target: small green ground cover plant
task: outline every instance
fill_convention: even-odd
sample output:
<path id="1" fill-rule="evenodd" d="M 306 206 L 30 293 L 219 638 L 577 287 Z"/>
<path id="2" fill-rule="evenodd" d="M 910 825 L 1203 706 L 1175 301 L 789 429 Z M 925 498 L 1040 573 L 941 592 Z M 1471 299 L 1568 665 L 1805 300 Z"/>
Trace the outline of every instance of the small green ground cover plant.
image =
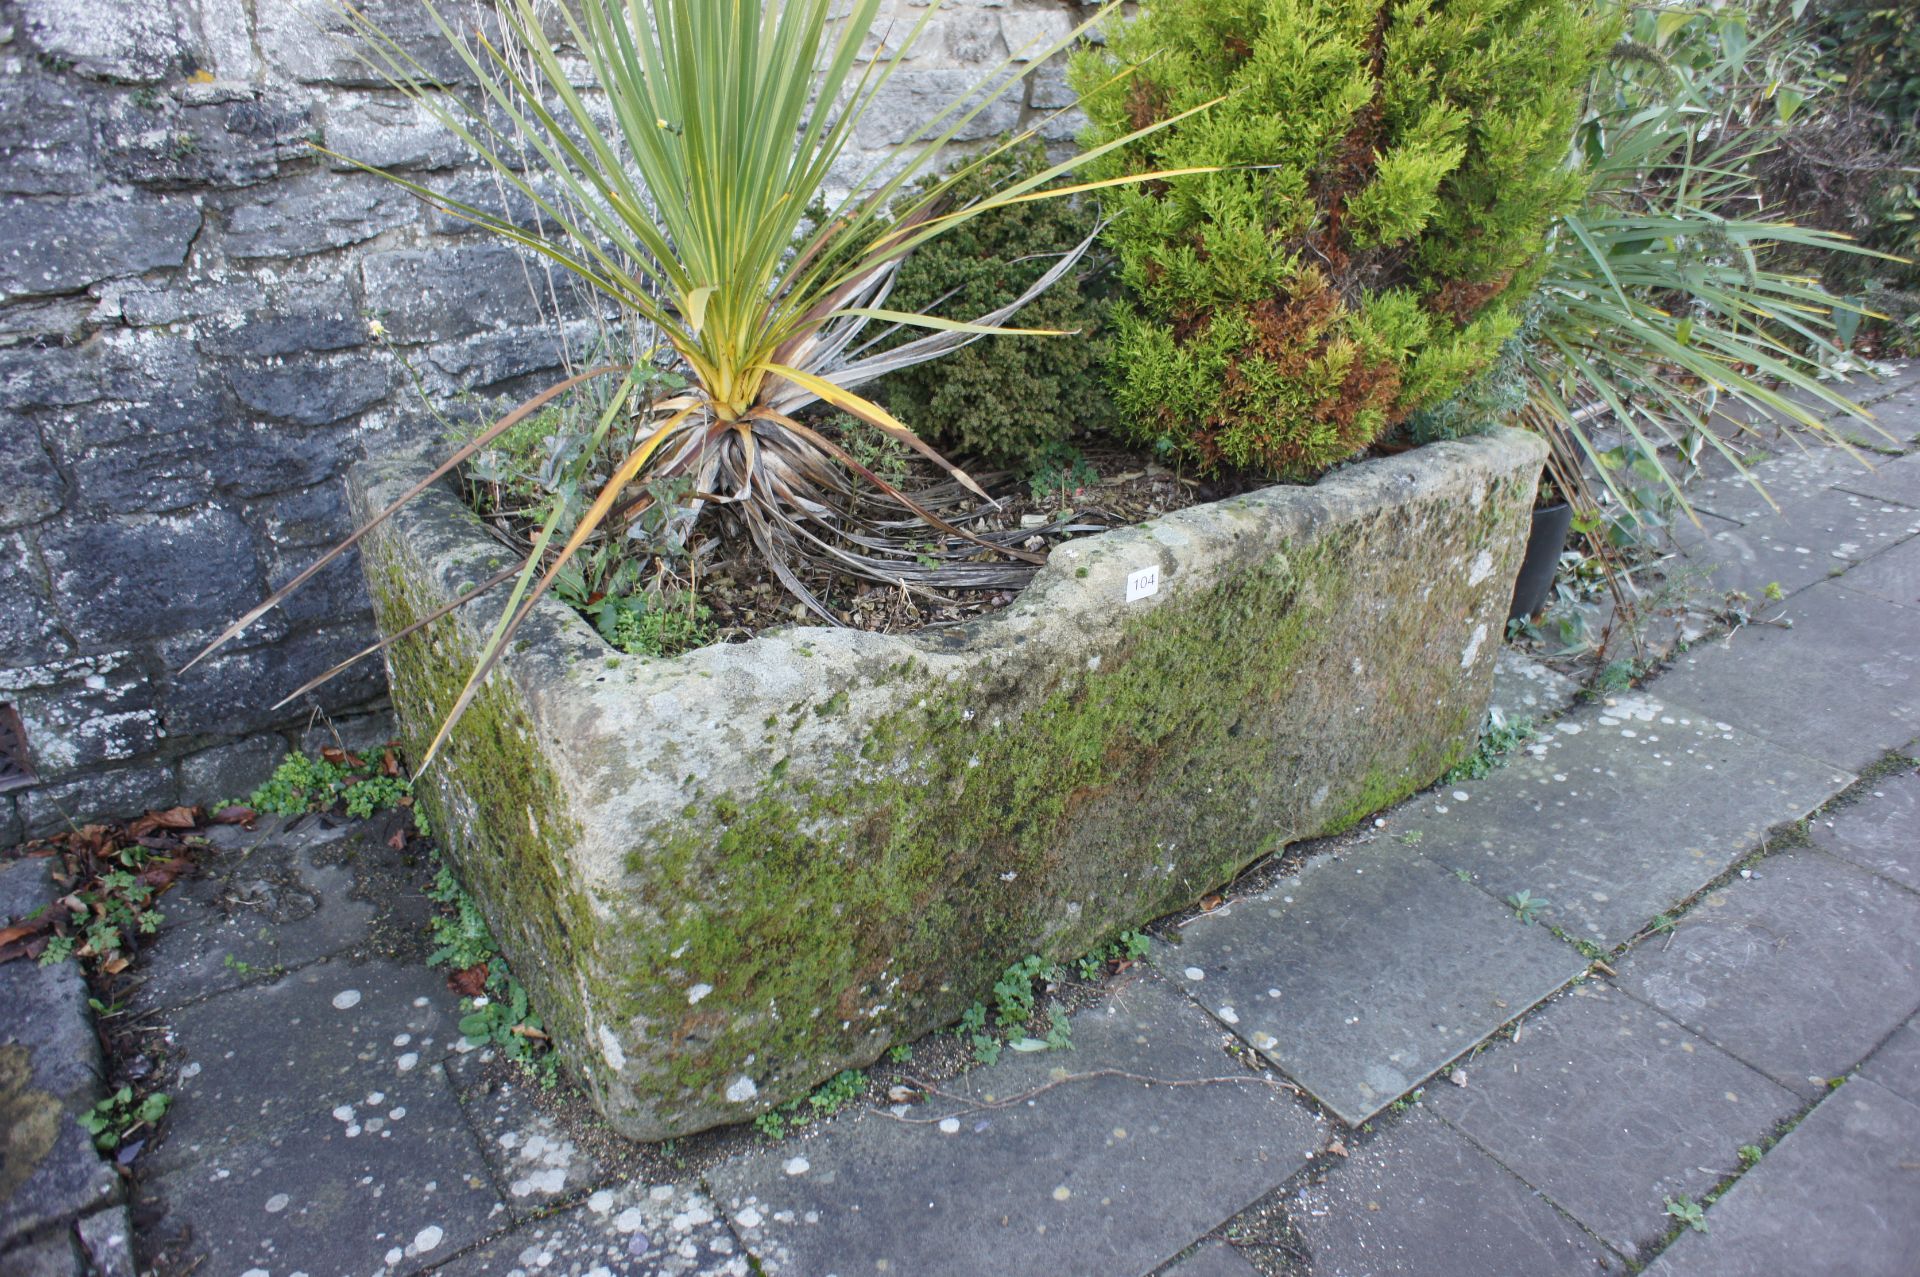
<path id="1" fill-rule="evenodd" d="M 1420 409 L 1442 402 L 1492 366 L 1520 324 L 1518 305 L 1531 292 L 1550 225 L 1580 201 L 1582 181 L 1565 163 L 1589 75 L 1618 27 L 1586 0 L 1323 0 L 1158 0 L 1076 59 L 1070 77 L 1092 122 L 1086 141 L 1103 144 L 1224 95 L 1220 105 L 1102 158 L 1098 173 L 1220 165 L 1217 171 L 1113 191 L 1107 235 L 1129 295 L 1112 319 L 1112 388 L 1127 428 L 1137 440 L 1209 470 L 1235 468 L 1308 481 Z"/>
<path id="2" fill-rule="evenodd" d="M 757 1116 L 754 1122 L 755 1129 L 767 1137 L 777 1140 L 783 1138 L 791 1131 L 814 1121 L 830 1117 L 865 1094 L 868 1086 L 867 1076 L 862 1071 L 849 1069 L 841 1072 L 806 1096 L 788 1102 Z"/>
<path id="3" fill-rule="evenodd" d="M 372 764 L 340 748 L 327 748 L 315 759 L 302 752 L 289 753 L 272 775 L 243 802 L 227 803 L 224 807 L 245 807 L 259 813 L 289 817 L 341 806 L 351 816 L 362 818 L 399 807 L 410 809 L 424 834 L 421 814 L 413 805 L 411 785 L 388 750 Z"/>
<path id="4" fill-rule="evenodd" d="M 483 915 L 448 864 L 436 857 L 436 874 L 426 895 L 441 907 L 430 922 L 434 947 L 427 962 L 450 970 L 449 984 L 463 997 L 459 1029 L 471 1046 L 492 1046 L 506 1058 L 525 1069 L 546 1088 L 558 1083 L 558 1061 L 539 1016 L 531 1008 L 525 986 L 511 973 Z"/>
<path id="5" fill-rule="evenodd" d="M 1701 1233 L 1710 1231 L 1705 1216 L 1705 1207 L 1685 1194 L 1664 1199 L 1665 1213 L 1680 1224 Z"/>
<path id="6" fill-rule="evenodd" d="M 1505 765 L 1507 756 L 1536 737 L 1538 731 L 1530 718 L 1501 718 L 1486 725 L 1472 754 L 1448 772 L 1439 783 L 1452 784 L 1467 780 L 1483 779 Z"/>
<path id="7" fill-rule="evenodd" d="M 105 1154 L 118 1149 L 139 1131 L 156 1126 L 170 1106 L 170 1097 L 166 1092 L 154 1091 L 136 1099 L 133 1087 L 124 1085 L 99 1101 L 77 1119 L 82 1128 L 88 1131 L 96 1148 Z"/>

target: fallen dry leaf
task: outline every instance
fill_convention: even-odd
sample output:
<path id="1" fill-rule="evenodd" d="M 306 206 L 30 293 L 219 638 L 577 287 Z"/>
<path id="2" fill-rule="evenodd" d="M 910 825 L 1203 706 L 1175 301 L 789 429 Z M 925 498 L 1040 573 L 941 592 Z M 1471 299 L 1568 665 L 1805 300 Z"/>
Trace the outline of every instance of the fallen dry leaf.
<path id="1" fill-rule="evenodd" d="M 488 971 L 487 965 L 483 963 L 450 973 L 447 983 L 452 991 L 464 997 L 479 997 L 485 990 Z"/>
<path id="2" fill-rule="evenodd" d="M 1209 894 L 1200 900 L 1200 906 L 1204 912 L 1212 912 L 1223 906 L 1223 898 L 1217 894 Z"/>
<path id="3" fill-rule="evenodd" d="M 52 918 L 44 913 L 38 918 L 14 924 L 0 929 L 0 946 L 5 946 L 51 928 Z"/>

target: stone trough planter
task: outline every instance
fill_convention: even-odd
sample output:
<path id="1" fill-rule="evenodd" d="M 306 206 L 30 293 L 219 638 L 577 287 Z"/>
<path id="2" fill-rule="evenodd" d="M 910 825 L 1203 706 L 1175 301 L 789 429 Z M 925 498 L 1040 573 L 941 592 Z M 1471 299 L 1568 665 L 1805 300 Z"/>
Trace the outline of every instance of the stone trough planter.
<path id="1" fill-rule="evenodd" d="M 1340 830 L 1432 781 L 1475 745 L 1545 449 L 1531 436 L 1506 430 L 1352 466 L 1312 486 L 1272 488 L 1065 545 L 1013 606 L 959 629 L 899 636 L 799 627 L 662 661 L 620 656 L 558 601 L 542 605 L 421 786 L 428 813 L 570 1065 L 618 1130 L 651 1140 L 745 1119 L 956 1018 L 1011 963 L 1030 953 L 1063 960 L 1201 896 L 1283 843 Z M 433 490 L 370 538 L 362 558 L 383 630 L 391 634 L 504 564 L 501 550 L 450 490 Z M 391 650 L 388 670 L 401 723 L 416 751 L 427 741 L 469 669 L 492 610 L 441 621 Z M 425 463 L 417 455 L 362 464 L 351 480 L 357 516 L 386 504 Z"/>

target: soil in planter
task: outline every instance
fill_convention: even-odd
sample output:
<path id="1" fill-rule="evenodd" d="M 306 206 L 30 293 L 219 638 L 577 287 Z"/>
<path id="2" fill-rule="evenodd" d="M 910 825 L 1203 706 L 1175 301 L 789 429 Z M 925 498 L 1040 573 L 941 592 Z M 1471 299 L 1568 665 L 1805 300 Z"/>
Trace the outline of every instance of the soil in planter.
<path id="1" fill-rule="evenodd" d="M 1142 452 L 1104 443 L 1069 453 L 1030 476 L 971 471 L 999 506 L 974 505 L 961 511 L 965 528 L 978 534 L 1033 529 L 1020 548 L 1041 554 L 1070 539 L 1144 521 L 1266 485 L 1249 476 L 1203 479 L 1179 473 Z M 677 569 L 650 571 L 646 587 L 666 602 L 645 625 L 614 633 L 602 626 L 610 641 L 640 655 L 671 655 L 714 642 L 743 641 L 777 625 L 821 625 L 821 619 L 786 590 L 749 542 L 703 524 Z M 817 571 L 802 578 L 844 626 L 890 634 L 958 624 L 1012 603 L 1017 589 L 913 590 Z M 467 500 L 502 540 L 523 552 L 531 545 L 546 496 L 534 476 L 538 466 L 483 453 L 464 475 Z M 878 456 L 869 441 L 866 462 L 909 495 L 938 486 L 948 479 L 934 464 L 898 445 L 882 445 Z M 592 622 L 604 596 L 576 590 L 570 599 Z M 627 544 L 602 539 L 582 552 L 605 556 L 627 554 Z M 540 437 L 528 426 L 517 444 L 524 454 L 536 454 Z M 595 570 L 604 578 L 618 575 L 603 556 Z M 830 421 L 813 423 L 827 434 L 846 427 Z"/>

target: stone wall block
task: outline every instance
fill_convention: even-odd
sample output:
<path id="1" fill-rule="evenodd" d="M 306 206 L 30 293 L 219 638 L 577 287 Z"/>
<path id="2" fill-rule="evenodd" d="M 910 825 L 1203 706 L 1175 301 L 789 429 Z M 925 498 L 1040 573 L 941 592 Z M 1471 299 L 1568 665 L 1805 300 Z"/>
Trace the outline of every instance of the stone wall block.
<path id="1" fill-rule="evenodd" d="M 122 191 L 75 198 L 51 199 L 10 198 L 0 203 L 0 303 L 27 296 L 71 293 L 103 280 L 184 264 L 189 246 L 201 226 L 201 214 L 192 197 Z"/>
<path id="2" fill-rule="evenodd" d="M 167 809 L 179 801 L 179 782 L 176 768 L 171 763 L 152 763 L 89 773 L 24 791 L 19 797 L 19 814 L 26 837 L 40 837 L 59 832 L 74 824 Z"/>
<path id="3" fill-rule="evenodd" d="M 915 136 L 922 124 L 947 107 L 952 100 L 972 90 L 982 77 L 972 69 L 902 69 L 880 91 L 871 108 L 855 128 L 855 141 L 862 147 L 875 148 L 904 143 Z M 993 137 L 1010 130 L 1019 123 L 1023 96 L 1016 90 L 998 98 L 955 134 L 955 141 L 963 142 Z"/>
<path id="4" fill-rule="evenodd" d="M 25 33 L 42 56 L 57 65 L 68 65 L 84 75 L 131 83 L 155 83 L 181 67 L 189 49 L 169 0 L 116 0 L 108 5 L 91 0 L 17 0 Z"/>
<path id="5" fill-rule="evenodd" d="M 363 55 L 365 47 L 350 23 L 330 0 L 261 0 L 257 5 L 258 40 L 272 73 L 298 83 L 357 88 L 383 88 L 387 82 Z M 422 75 L 441 83 L 466 85 L 476 83 L 464 60 L 446 43 L 427 8 L 417 0 L 362 0 L 355 7 L 422 66 Z M 452 26 L 464 33 L 478 29 L 497 44 L 498 21 L 490 6 L 467 0 L 440 0 L 437 7 Z"/>
<path id="6" fill-rule="evenodd" d="M 163 644 L 162 652 L 166 667 L 161 700 L 166 731 L 176 736 L 227 736 L 257 732 L 304 716 L 305 703 L 275 711 L 275 703 L 317 675 L 376 641 L 370 622 L 362 622 L 297 633 L 267 646 L 223 651 L 189 670 L 181 669 L 200 644 Z M 350 708 L 376 701 L 385 695 L 385 680 L 378 660 L 365 661 L 330 684 L 321 703 Z"/>
<path id="7" fill-rule="evenodd" d="M 244 309 L 225 309 L 206 316 L 197 329 L 199 349 L 209 355 L 259 358 L 292 356 L 353 349 L 367 345 L 368 329 L 356 294 L 346 279 L 280 288 Z"/>
<path id="8" fill-rule="evenodd" d="M 382 357 L 323 355 L 238 361 L 227 366 L 227 382 L 242 405 L 254 412 L 277 420 L 310 426 L 325 425 L 351 417 L 386 399 L 390 383 L 388 361 Z"/>
<path id="9" fill-rule="evenodd" d="M 287 740 L 276 734 L 261 734 L 189 754 L 180 761 L 179 788 L 182 802 L 208 806 L 234 799 L 243 799 L 270 776 L 287 752 Z"/>
<path id="10" fill-rule="evenodd" d="M 82 195 L 98 186 L 87 93 L 75 86 L 40 77 L 12 76 L 0 82 L 0 193 Z"/>
<path id="11" fill-rule="evenodd" d="M 208 414 L 206 403 L 175 401 L 154 404 L 93 404 L 63 416 L 51 425 L 76 483 L 79 508 L 90 512 L 165 513 L 187 510 L 206 501 L 215 486 L 204 428 Z"/>
<path id="12" fill-rule="evenodd" d="M 362 260 L 363 295 L 367 309 L 382 320 L 394 340 L 404 343 L 442 342 L 484 331 L 542 323 L 543 270 L 504 245 L 489 242 L 448 248 L 392 250 L 367 254 Z"/>
<path id="13" fill-rule="evenodd" d="M 17 417 L 0 431 L 0 503 L 0 529 L 16 528 L 37 522 L 61 509 L 65 501 L 65 481 L 56 469 L 34 422 L 23 417 Z"/>
<path id="14" fill-rule="evenodd" d="M 157 186 L 214 188 L 251 185 L 276 175 L 284 163 L 310 158 L 316 130 L 313 105 L 279 93 L 259 95 L 224 85 L 213 102 L 182 104 L 171 95 L 119 94 L 98 115 L 98 149 L 104 172 L 111 180 Z"/>
<path id="15" fill-rule="evenodd" d="M 240 261 L 303 256 L 358 244 L 418 219 L 418 201 L 404 190 L 376 176 L 311 172 L 281 180 L 269 189 L 225 200 L 223 250 L 228 257 Z"/>
<path id="16" fill-rule="evenodd" d="M 37 549 L 28 533 L 0 534 L 0 665 L 9 666 L 41 662 L 70 652 L 73 646 L 62 631 L 59 619 L 50 604 L 50 586 L 40 569 Z"/>
<path id="17" fill-rule="evenodd" d="M 557 381 L 570 353 L 576 365 L 595 348 L 599 333 L 591 321 L 577 321 L 566 325 L 563 333 L 550 324 L 521 327 L 480 334 L 430 348 L 420 367 L 423 381 L 429 391 L 440 396 L 488 390 L 533 374 L 552 374 Z"/>
<path id="18" fill-rule="evenodd" d="M 32 763 L 43 778 L 56 777 L 81 769 L 135 758 L 153 751 L 162 737 L 153 685 L 135 652 L 121 651 L 0 671 L 0 699 L 14 704 L 22 718 L 32 750 Z"/>
<path id="19" fill-rule="evenodd" d="M 51 529 L 41 541 L 55 596 L 69 628 L 84 645 L 101 647 L 225 621 L 260 599 L 263 585 L 255 534 L 231 511 L 207 506 L 188 514 L 110 518 Z"/>
<path id="20" fill-rule="evenodd" d="M 1043 9 L 1008 10 L 999 19 L 1001 36 L 1009 56 L 1020 62 L 1026 62 L 1042 55 L 1057 43 L 1067 38 L 1082 18 L 1064 7 L 1055 6 Z"/>
<path id="21" fill-rule="evenodd" d="M 470 151 L 424 105 L 397 94 L 379 96 L 363 95 L 336 96 L 327 107 L 324 132 L 326 148 L 339 158 L 328 158 L 329 165 L 340 172 L 355 171 L 361 164 L 385 170 L 445 169 L 473 161 Z"/>

